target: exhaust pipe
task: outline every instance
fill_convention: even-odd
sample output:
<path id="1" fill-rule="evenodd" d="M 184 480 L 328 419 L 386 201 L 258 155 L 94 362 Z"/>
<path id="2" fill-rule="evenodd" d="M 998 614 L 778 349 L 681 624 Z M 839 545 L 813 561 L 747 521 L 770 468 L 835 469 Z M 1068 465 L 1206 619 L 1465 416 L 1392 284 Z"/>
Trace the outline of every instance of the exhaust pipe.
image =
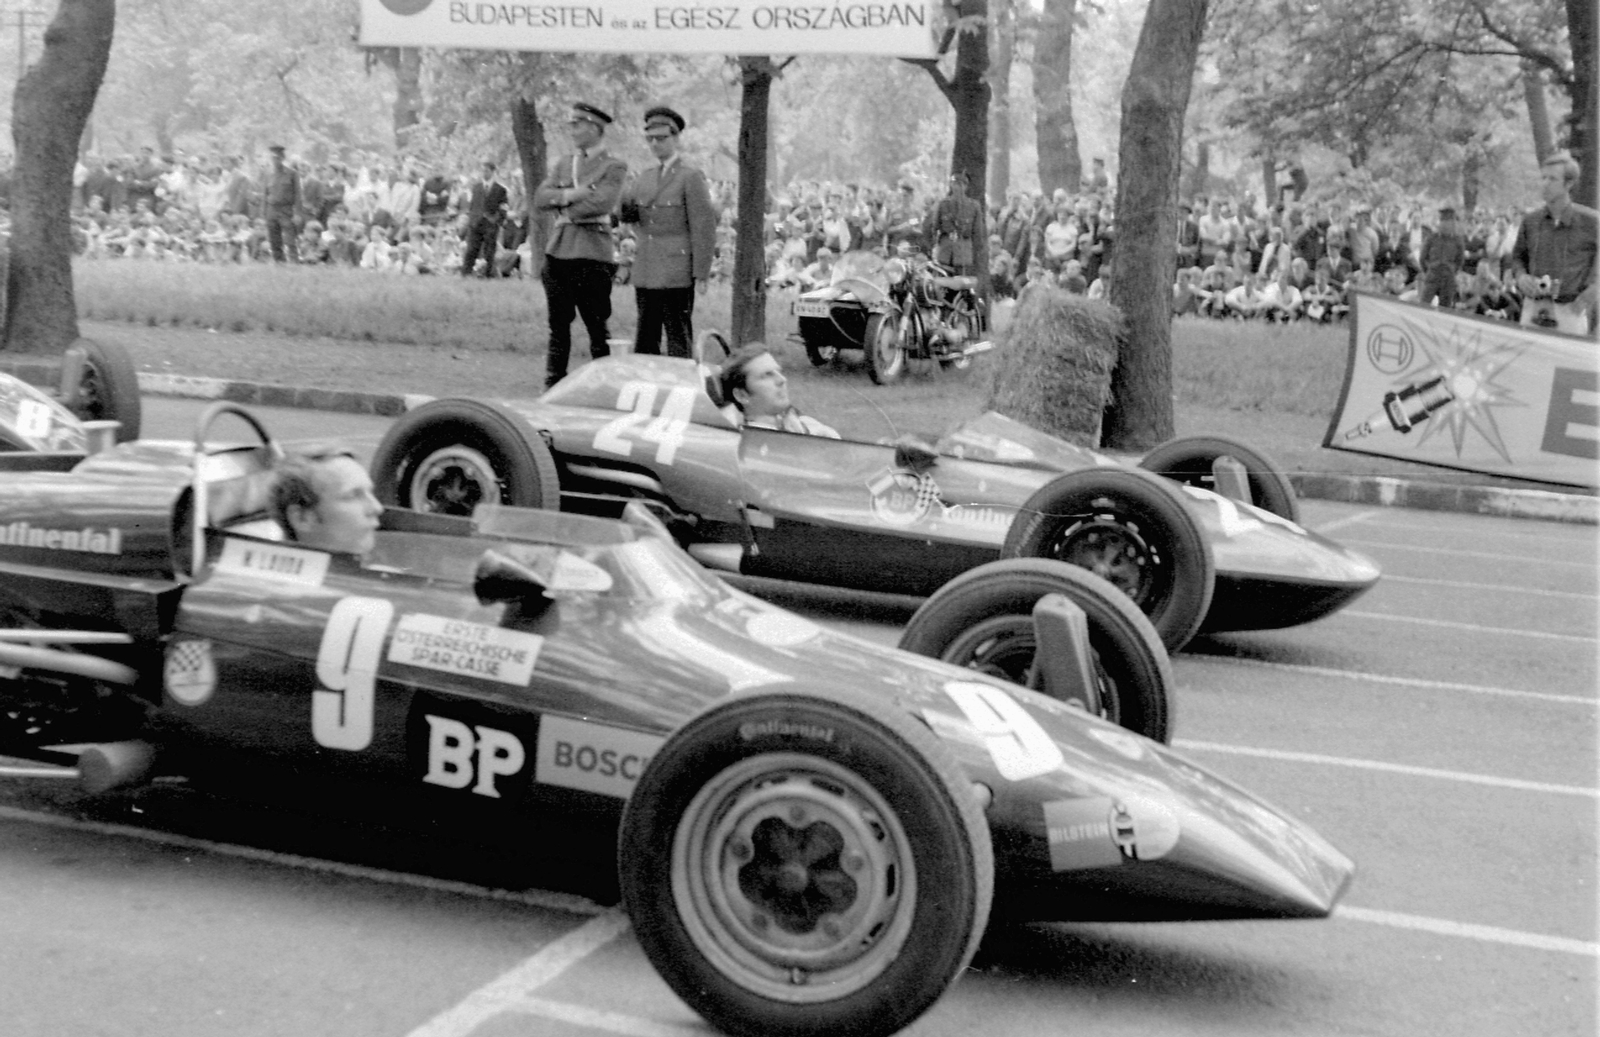
<path id="1" fill-rule="evenodd" d="M 92 745 L 84 749 L 78 756 L 79 781 L 82 788 L 91 795 L 97 795 L 118 787 L 138 783 L 148 778 L 153 768 L 156 753 L 153 745 L 141 739 Z"/>
<path id="2" fill-rule="evenodd" d="M 0 642 L 0 665 L 58 672 L 84 677 L 112 684 L 133 685 L 138 682 L 138 673 L 133 667 L 97 656 L 63 651 L 31 645 Z"/>

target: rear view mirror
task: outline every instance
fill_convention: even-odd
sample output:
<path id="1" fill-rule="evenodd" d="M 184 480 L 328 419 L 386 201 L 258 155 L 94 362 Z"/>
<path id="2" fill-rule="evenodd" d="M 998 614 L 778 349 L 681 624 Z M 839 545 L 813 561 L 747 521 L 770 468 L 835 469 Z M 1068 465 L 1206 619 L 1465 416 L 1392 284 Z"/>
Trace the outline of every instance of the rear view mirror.
<path id="1" fill-rule="evenodd" d="M 480 559 L 474 575 L 474 590 L 481 603 L 520 601 L 543 596 L 547 587 L 532 568 L 500 552 L 489 550 Z"/>

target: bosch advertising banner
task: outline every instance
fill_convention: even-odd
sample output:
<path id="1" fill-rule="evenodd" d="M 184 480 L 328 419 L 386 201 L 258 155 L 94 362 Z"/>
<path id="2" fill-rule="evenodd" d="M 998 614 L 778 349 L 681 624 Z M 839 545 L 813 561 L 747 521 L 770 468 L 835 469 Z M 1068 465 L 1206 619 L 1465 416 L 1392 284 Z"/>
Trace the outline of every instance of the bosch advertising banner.
<path id="1" fill-rule="evenodd" d="M 1600 484 L 1600 389 L 1597 383 L 1597 344 L 1593 341 L 1366 294 L 1355 295 L 1348 365 L 1341 399 L 1323 445 L 1330 448 L 1379 455 L 1419 463 L 1571 486 L 1594 487 Z"/>
<path id="2" fill-rule="evenodd" d="M 932 10 L 927 0 L 740 0 L 701 2 L 690 0 L 603 0 L 591 3 L 491 2 L 487 0 L 361 0 L 360 43 L 365 46 L 401 46 L 561 52 L 760 54 L 860 54 L 912 57 L 934 57 Z"/>

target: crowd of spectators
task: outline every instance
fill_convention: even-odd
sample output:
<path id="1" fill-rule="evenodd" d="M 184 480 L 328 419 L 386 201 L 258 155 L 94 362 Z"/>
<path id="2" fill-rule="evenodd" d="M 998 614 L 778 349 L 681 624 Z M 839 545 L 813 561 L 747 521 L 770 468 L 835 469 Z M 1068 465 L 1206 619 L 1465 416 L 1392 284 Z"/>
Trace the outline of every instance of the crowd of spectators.
<path id="1" fill-rule="evenodd" d="M 1259 210 L 1251 197 L 1200 196 L 1182 206 L 1173 297 L 1174 314 L 1214 318 L 1333 322 L 1346 317 L 1351 292 L 1359 289 L 1515 321 L 1523 301 L 1504 270 L 1517 236 L 1519 213 L 1478 211 L 1459 221 L 1450 209 L 1287 200 Z M 146 147 L 139 155 L 110 160 L 86 159 L 75 176 L 75 245 L 84 256 L 220 263 L 271 262 L 266 194 L 273 164 L 234 156 L 212 159 L 159 157 Z M 420 167 L 416 162 L 315 163 L 290 159 L 297 181 L 291 259 L 402 274 L 460 273 L 472 176 Z M 928 221 L 943 192 L 906 180 L 894 185 L 796 181 L 775 196 L 764 223 L 767 284 L 775 291 L 804 291 L 827 283 L 836 257 L 862 248 L 887 255 L 915 248 L 931 252 Z M 984 208 L 990 288 L 996 298 L 1015 297 L 1031 284 L 1047 283 L 1096 298 L 1107 292 L 1116 229 L 1103 164 L 1097 164 L 1077 194 L 1013 192 L 1005 203 Z M 532 270 L 532 241 L 520 173 L 503 177 L 510 199 L 493 258 L 474 271 L 487 276 L 517 276 Z M 713 200 L 721 212 L 712 280 L 725 281 L 733 274 L 734 184 L 713 182 Z M 619 280 L 626 281 L 631 240 L 618 242 Z"/>

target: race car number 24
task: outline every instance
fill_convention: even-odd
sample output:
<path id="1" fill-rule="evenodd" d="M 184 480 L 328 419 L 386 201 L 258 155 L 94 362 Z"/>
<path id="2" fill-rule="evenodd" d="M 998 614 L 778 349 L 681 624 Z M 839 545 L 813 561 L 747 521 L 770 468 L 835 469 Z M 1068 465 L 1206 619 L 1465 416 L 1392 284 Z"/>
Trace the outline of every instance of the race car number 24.
<path id="1" fill-rule="evenodd" d="M 385 636 L 394 614 L 394 605 L 390 600 L 353 596 L 340 599 L 332 609 L 320 643 L 315 669 L 318 685 L 312 693 L 312 733 L 317 744 L 332 749 L 359 751 L 367 748 L 373 737 L 376 681 Z"/>
<path id="2" fill-rule="evenodd" d="M 630 381 L 623 384 L 615 408 L 626 413 L 600 427 L 593 441 L 594 449 L 626 457 L 631 456 L 635 438 L 646 443 L 657 443 L 655 463 L 670 466 L 682 442 L 692 414 L 696 392 L 693 387 L 679 386 L 670 388 L 658 414 L 655 408 L 660 386 L 646 381 Z"/>

